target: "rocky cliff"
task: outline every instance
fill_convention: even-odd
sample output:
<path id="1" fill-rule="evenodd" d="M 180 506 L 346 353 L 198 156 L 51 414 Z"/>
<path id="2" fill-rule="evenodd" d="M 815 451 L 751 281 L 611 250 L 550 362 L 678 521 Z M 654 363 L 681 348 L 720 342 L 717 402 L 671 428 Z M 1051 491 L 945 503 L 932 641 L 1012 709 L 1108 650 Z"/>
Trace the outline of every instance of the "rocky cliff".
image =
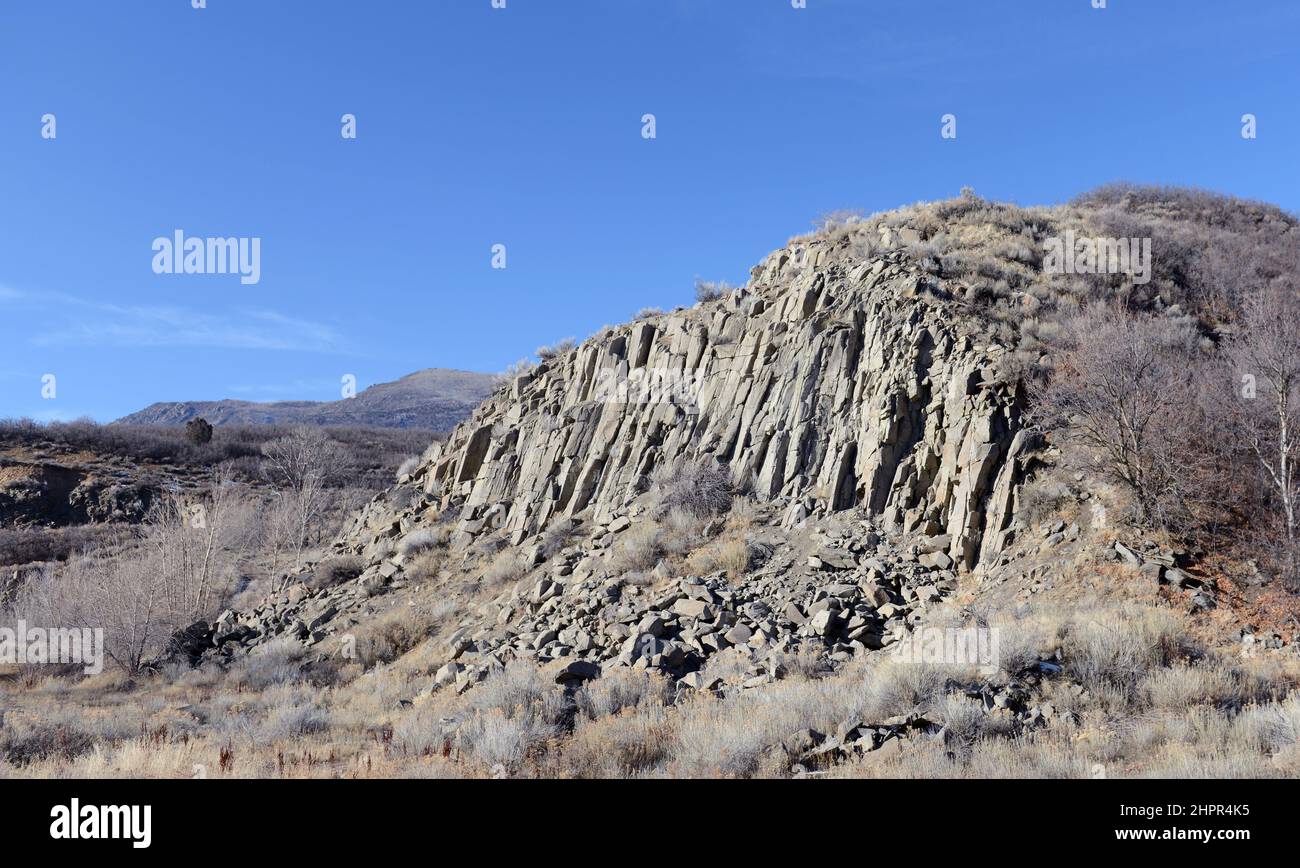
<path id="1" fill-rule="evenodd" d="M 606 330 L 561 356 L 549 359 L 495 393 L 412 473 L 407 483 L 420 486 L 437 506 L 418 504 L 397 513 L 382 499 L 358 519 L 357 531 L 394 522 L 404 528 L 419 523 L 422 509 L 454 510 L 461 544 L 487 531 L 506 530 L 517 545 L 558 519 L 589 511 L 596 522 L 606 521 L 643 489 L 655 468 L 708 455 L 725 464 L 763 500 L 780 502 L 790 524 L 808 515 L 862 507 L 889 529 L 939 538 L 952 560 L 969 568 L 1004 546 L 1026 441 L 1021 422 L 1022 399 L 1015 385 L 999 382 L 994 368 L 1006 348 L 981 335 L 981 326 L 901 249 L 910 230 L 882 228 L 878 254 L 859 257 L 848 235 L 794 241 L 752 270 L 750 284 L 719 300 Z"/>

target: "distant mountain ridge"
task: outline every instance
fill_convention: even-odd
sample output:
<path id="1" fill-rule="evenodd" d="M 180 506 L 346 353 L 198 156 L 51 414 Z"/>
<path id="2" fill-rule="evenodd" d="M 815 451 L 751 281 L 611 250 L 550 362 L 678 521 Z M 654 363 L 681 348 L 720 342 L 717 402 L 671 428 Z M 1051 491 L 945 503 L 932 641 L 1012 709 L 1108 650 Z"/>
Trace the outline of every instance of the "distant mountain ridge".
<path id="1" fill-rule="evenodd" d="M 377 384 L 360 392 L 354 397 L 331 402 L 309 401 L 258 402 L 238 400 L 159 402 L 117 420 L 112 424 L 135 425 L 180 425 L 200 416 L 215 425 L 298 424 L 328 426 L 369 426 L 391 428 L 422 428 L 440 431 L 449 430 L 468 416 L 498 384 L 497 375 L 447 369 L 431 368 L 415 372 L 392 382 Z"/>

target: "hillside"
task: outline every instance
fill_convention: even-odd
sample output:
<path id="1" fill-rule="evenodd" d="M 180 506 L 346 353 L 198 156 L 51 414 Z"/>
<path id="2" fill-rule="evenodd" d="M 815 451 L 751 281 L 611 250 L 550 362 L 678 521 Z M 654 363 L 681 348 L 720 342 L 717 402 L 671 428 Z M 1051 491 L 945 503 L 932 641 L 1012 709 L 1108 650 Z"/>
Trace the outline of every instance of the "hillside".
<path id="1" fill-rule="evenodd" d="M 393 382 L 377 384 L 361 391 L 355 397 L 331 402 L 291 401 L 263 403 L 237 400 L 160 402 L 117 420 L 115 424 L 176 426 L 201 416 L 214 425 L 291 425 L 298 424 L 347 427 L 365 426 L 395 428 L 415 428 L 444 431 L 456 426 L 491 391 L 497 381 L 495 375 L 435 368 L 415 372 Z"/>
<path id="2" fill-rule="evenodd" d="M 738 290 L 602 331 L 505 381 L 445 438 L 399 468 L 396 483 L 353 512 L 335 537 L 182 624 L 129 674 L 176 692 L 200 684 L 182 722 L 184 762 L 219 754 L 222 773 L 586 777 L 728 776 L 1300 776 L 1300 638 L 1276 504 L 1236 426 L 1259 421 L 1218 385 L 1250 340 L 1260 299 L 1279 323 L 1300 322 L 1300 311 L 1275 303 L 1292 296 L 1300 223 L 1277 208 L 1192 191 L 1109 187 L 1067 205 L 1029 209 L 964 196 L 830 224 L 769 254 Z M 1149 271 L 1055 274 L 1044 265 L 1043 249 L 1066 233 L 1152 240 Z M 1087 436 L 1122 434 L 1135 406 L 1143 427 L 1117 458 Z M 107 752 L 90 751 L 44 772 L 104 773 Z M 1124 401 L 1111 420 L 1089 386 L 1097 371 Z M 233 726 L 256 735 L 229 747 Z"/>
<path id="3" fill-rule="evenodd" d="M 189 503 L 202 502 L 215 486 L 228 485 L 268 496 L 273 489 L 266 473 L 266 449 L 293 430 L 271 425 L 219 427 L 208 444 L 190 443 L 183 429 L 160 426 L 100 425 L 84 420 L 42 425 L 29 421 L 0 421 L 0 567 L 34 565 L 49 561 L 63 561 L 80 552 L 92 552 L 115 539 L 136 537 L 173 495 Z M 329 500 L 338 513 L 347 514 L 348 488 L 368 496 L 389 484 L 399 464 L 426 448 L 433 434 L 421 429 L 353 428 L 322 427 L 308 429 L 336 447 L 336 456 L 328 472 Z"/>

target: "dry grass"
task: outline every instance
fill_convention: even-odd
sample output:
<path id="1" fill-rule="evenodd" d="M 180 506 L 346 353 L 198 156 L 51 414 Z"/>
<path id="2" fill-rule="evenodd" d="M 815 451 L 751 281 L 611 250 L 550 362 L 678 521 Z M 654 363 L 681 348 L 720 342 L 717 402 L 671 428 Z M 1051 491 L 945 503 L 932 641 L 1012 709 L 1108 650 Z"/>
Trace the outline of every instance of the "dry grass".
<path id="1" fill-rule="evenodd" d="M 726 572 L 728 576 L 734 580 L 747 574 L 756 559 L 754 549 L 748 540 L 742 536 L 730 535 L 712 542 L 708 545 L 691 553 L 686 562 L 689 570 L 694 574 L 704 575 L 719 572 Z"/>
<path id="2" fill-rule="evenodd" d="M 754 541 L 756 507 L 753 501 L 747 498 L 739 498 L 730 504 L 730 511 L 722 531 L 713 539 L 687 556 L 685 565 L 691 573 L 703 575 L 724 571 L 730 580 L 737 581 L 749 574 L 769 552 Z"/>
<path id="3" fill-rule="evenodd" d="M 528 568 L 524 563 L 518 553 L 510 549 L 504 549 L 497 553 L 482 574 L 482 582 L 487 589 L 497 589 L 518 581 L 527 574 Z"/>
<path id="4" fill-rule="evenodd" d="M 418 528 L 405 535 L 398 544 L 398 552 L 405 557 L 410 557 L 433 550 L 446 548 L 449 543 L 452 529 L 449 524 L 438 524 L 433 526 Z"/>
<path id="5" fill-rule="evenodd" d="M 359 557 L 348 555 L 341 555 L 328 558 L 316 566 L 306 580 L 306 584 L 314 589 L 327 588 L 355 579 L 360 575 L 364 568 L 365 564 Z"/>
<path id="6" fill-rule="evenodd" d="M 52 677 L 2 682 L 7 711 L 0 733 L 0 775 L 193 777 L 277 777 L 364 776 L 727 777 L 788 776 L 793 761 L 779 746 L 804 728 L 830 733 L 849 718 L 871 723 L 917 711 L 946 728 L 943 740 L 915 734 L 881 750 L 828 767 L 833 776 L 888 777 L 1294 776 L 1300 773 L 1300 662 L 1284 656 L 1237 659 L 1188 646 L 1165 609 L 1040 610 L 1032 618 L 998 618 L 1008 670 L 1060 653 L 1065 672 L 1043 679 L 1035 702 L 1053 704 L 1057 713 L 1037 729 L 1022 729 L 1005 714 L 988 714 L 961 689 L 980 678 L 971 668 L 905 661 L 883 653 L 828 675 L 813 666 L 788 665 L 784 680 L 724 697 L 682 694 L 660 675 L 616 670 L 570 694 L 556 684 L 548 671 L 516 661 L 461 697 L 448 689 L 420 696 L 437 661 L 436 642 L 420 642 L 430 627 L 405 607 L 377 620 L 372 632 L 357 636 L 360 659 L 335 666 L 329 679 L 318 678 L 293 643 L 273 643 L 229 669 L 172 670 L 152 678 L 129 680 L 108 673 L 78 681 Z"/>
<path id="7" fill-rule="evenodd" d="M 679 508 L 668 510 L 658 521 L 644 517 L 618 535 L 612 548 L 611 567 L 617 573 L 632 574 L 648 571 L 664 560 L 671 571 L 679 572 L 686 566 L 688 557 L 704 543 L 703 534 L 704 520 L 692 512 Z"/>
<path id="8" fill-rule="evenodd" d="M 411 580 L 417 582 L 426 582 L 438 578 L 447 560 L 447 553 L 445 549 L 439 548 L 430 548 L 419 552 L 406 561 L 404 571 Z"/>
<path id="9" fill-rule="evenodd" d="M 366 668 L 382 663 L 392 662 L 414 648 L 429 635 L 428 623 L 422 615 L 410 607 L 398 607 L 365 622 L 354 631 L 356 661 Z"/>

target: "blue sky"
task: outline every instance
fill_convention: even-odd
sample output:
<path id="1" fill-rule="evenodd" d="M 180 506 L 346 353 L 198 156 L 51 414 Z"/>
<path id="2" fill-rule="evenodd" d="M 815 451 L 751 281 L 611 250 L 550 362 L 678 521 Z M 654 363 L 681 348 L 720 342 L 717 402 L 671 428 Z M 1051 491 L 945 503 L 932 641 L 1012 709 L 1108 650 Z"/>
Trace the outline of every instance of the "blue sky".
<path id="1" fill-rule="evenodd" d="M 1057 202 L 1108 180 L 1190 184 L 1300 209 L 1300 7 L 1292 1 L 1112 0 L 1100 11 L 1087 0 L 810 0 L 799 10 L 787 0 L 512 0 L 500 11 L 487 0 L 211 0 L 198 11 L 188 1 L 6 0 L 0 6 L 0 417 L 111 419 L 161 399 L 335 400 L 345 373 L 364 386 L 429 366 L 496 372 L 542 344 L 625 320 L 641 307 L 691 304 L 694 277 L 743 282 L 751 266 L 830 209 L 876 211 L 973 187 L 983 196 L 1028 204 Z M 155 275 L 151 243 L 180 228 L 186 235 L 261 238 L 261 282 L 244 286 L 236 275 Z M 1258 139 L 1241 138 L 1241 115 L 1258 116 Z M 940 138 L 940 117 L 957 115 L 957 139 Z M 491 268 L 492 245 L 506 244 L 508 268 Z M 641 138 L 643 114 L 656 114 L 657 139 Z M 342 115 L 357 116 L 356 140 L 340 136 Z M 42 116 L 55 114 L 57 138 L 42 139 Z M 55 398 L 42 399 L 42 375 L 56 375 Z"/>

